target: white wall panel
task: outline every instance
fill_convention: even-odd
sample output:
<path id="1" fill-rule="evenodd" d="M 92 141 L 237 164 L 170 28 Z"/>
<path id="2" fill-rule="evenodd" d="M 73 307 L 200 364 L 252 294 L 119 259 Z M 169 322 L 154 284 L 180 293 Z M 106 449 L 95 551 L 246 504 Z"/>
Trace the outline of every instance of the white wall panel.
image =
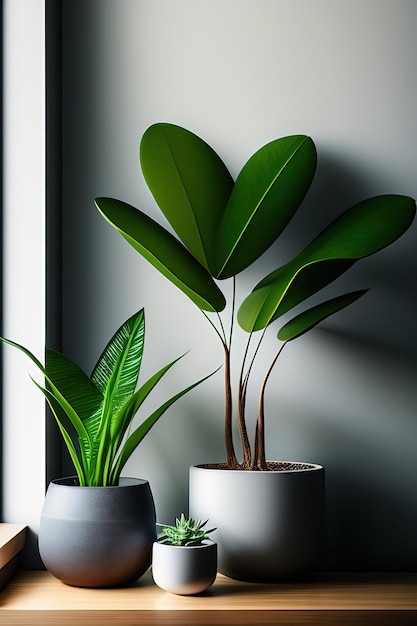
<path id="1" fill-rule="evenodd" d="M 27 346 L 42 360 L 45 346 L 45 12 L 43 0 L 7 0 L 3 3 L 4 19 L 4 57 L 3 202 L 3 335 Z M 36 533 L 45 492 L 45 410 L 43 397 L 31 382 L 28 373 L 37 374 L 27 357 L 10 347 L 4 347 L 3 352 L 3 517 L 5 522 L 26 523 L 30 528 L 26 567 L 37 563 Z"/>

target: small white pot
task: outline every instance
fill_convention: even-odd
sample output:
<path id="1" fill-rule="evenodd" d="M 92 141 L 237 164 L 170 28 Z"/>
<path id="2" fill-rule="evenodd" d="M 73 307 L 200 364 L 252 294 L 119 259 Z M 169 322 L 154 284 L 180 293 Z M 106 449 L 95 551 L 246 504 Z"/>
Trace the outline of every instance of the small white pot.
<path id="1" fill-rule="evenodd" d="M 155 583 L 161 588 L 169 592 L 180 595 L 189 595 L 201 593 L 209 588 L 215 580 L 217 572 L 217 543 L 208 542 L 198 546 L 176 546 L 154 542 L 153 547 L 152 572 Z"/>

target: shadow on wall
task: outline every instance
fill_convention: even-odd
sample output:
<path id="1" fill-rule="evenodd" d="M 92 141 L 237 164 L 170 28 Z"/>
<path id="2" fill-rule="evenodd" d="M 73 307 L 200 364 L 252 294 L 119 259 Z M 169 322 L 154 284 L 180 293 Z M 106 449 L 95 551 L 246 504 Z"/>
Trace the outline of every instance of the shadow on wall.
<path id="1" fill-rule="evenodd" d="M 390 472 L 389 464 L 385 463 L 377 451 L 371 452 L 367 456 L 367 467 L 363 467 L 361 460 L 353 457 L 349 466 L 339 466 L 331 463 L 327 464 L 327 534 L 328 538 L 327 555 L 327 568 L 331 570 L 348 571 L 415 571 L 417 566 L 417 537 L 415 531 L 417 523 L 417 506 L 415 499 L 407 498 L 407 494 L 412 487 L 412 476 L 403 475 L 403 484 L 396 489 L 394 485 L 384 485 L 383 476 L 375 477 L 378 467 L 383 466 L 383 472 Z M 346 436 L 343 443 L 350 446 L 355 444 L 352 437 Z"/>
<path id="2" fill-rule="evenodd" d="M 301 397 L 286 391 L 284 400 L 275 400 L 285 415 L 284 448 L 288 445 L 296 458 L 310 458 L 326 467 L 327 527 L 328 543 L 326 569 L 344 571 L 415 571 L 417 567 L 417 515 L 415 447 L 417 439 L 416 393 L 415 388 L 416 365 L 403 356 L 373 342 L 334 332 L 317 331 L 313 341 L 314 353 L 319 346 L 321 350 L 314 372 L 308 348 L 306 361 L 297 372 L 301 377 L 307 374 Z M 284 371 L 284 384 L 291 380 L 292 368 L 289 375 Z M 316 398 L 311 402 L 313 392 Z"/>
<path id="3" fill-rule="evenodd" d="M 390 181 L 389 174 L 373 169 L 372 163 L 365 169 L 360 169 L 353 159 L 358 156 L 343 159 L 338 152 L 329 150 L 317 143 L 318 161 L 316 173 L 311 186 L 300 208 L 292 219 L 282 236 L 266 253 L 269 263 L 274 263 L 274 256 L 277 267 L 298 252 L 326 227 L 333 220 L 350 207 L 366 198 L 384 194 L 408 194 L 412 196 L 416 194 L 416 189 L 404 189 L 404 184 L 400 184 L 395 176 Z M 378 286 L 391 283 L 395 286 L 407 282 L 405 286 L 409 289 L 414 285 L 417 272 L 417 257 L 407 257 L 406 268 L 404 264 L 404 259 L 399 251 L 411 249 L 411 241 L 415 237 L 413 225 L 399 240 L 385 250 L 366 260 L 362 260 L 334 283 L 342 289 L 344 281 L 357 274 L 362 277 L 362 283 L 365 288 L 368 276 Z M 417 296 L 414 304 L 417 306 Z"/>
<path id="4" fill-rule="evenodd" d="M 415 382 L 417 373 L 415 354 L 407 343 L 407 327 L 399 326 L 402 342 L 383 335 L 382 328 L 392 328 L 392 319 L 382 319 L 380 332 L 372 333 L 372 319 L 363 320 L 363 310 L 369 306 L 364 300 L 351 310 L 350 317 L 339 316 L 332 321 L 333 328 L 328 329 L 329 322 L 288 346 L 282 360 L 272 376 L 266 398 L 268 458 L 284 458 L 322 463 L 326 469 L 328 524 L 328 553 L 325 569 L 348 570 L 415 571 L 417 564 L 417 516 L 415 447 L 417 439 L 416 390 Z M 381 307 L 375 312 L 378 322 L 386 311 Z M 408 294 L 405 289 L 402 293 L 405 307 Z"/>
<path id="5" fill-rule="evenodd" d="M 286 228 L 285 232 L 271 248 L 267 254 L 272 254 L 277 256 L 276 262 L 277 266 L 288 259 L 282 259 L 282 252 L 291 256 L 295 254 L 313 239 L 325 227 L 346 209 L 365 198 L 384 193 L 381 189 L 381 181 L 378 176 L 373 180 L 369 175 L 361 172 L 351 159 L 342 159 L 339 153 L 327 150 L 316 143 L 318 161 L 315 176 L 308 192 L 300 207 Z"/>
<path id="6" fill-rule="evenodd" d="M 416 571 L 417 565 L 417 500 L 415 496 L 416 472 L 411 449 L 401 457 L 402 443 L 384 432 L 384 423 L 378 434 L 378 425 L 374 422 L 363 428 L 357 425 L 358 417 L 349 413 L 349 407 L 341 407 L 338 413 L 314 412 L 292 407 L 294 414 L 287 413 L 286 417 L 292 418 L 293 424 L 282 431 L 285 450 L 292 450 L 288 457 L 322 463 L 326 471 L 326 551 L 322 566 L 322 570 L 353 571 Z M 399 430 L 402 424 L 396 424 Z"/>

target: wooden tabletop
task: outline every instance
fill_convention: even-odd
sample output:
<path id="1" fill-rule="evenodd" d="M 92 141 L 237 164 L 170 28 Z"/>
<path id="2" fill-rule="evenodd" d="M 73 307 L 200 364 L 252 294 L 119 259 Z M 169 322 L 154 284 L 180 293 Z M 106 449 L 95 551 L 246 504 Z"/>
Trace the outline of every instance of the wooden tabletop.
<path id="1" fill-rule="evenodd" d="M 277 624 L 326 625 L 371 624 L 377 626 L 417 625 L 417 574 L 334 574 L 323 576 L 316 575 L 302 582 L 271 584 L 241 583 L 218 574 L 215 584 L 206 592 L 198 596 L 175 596 L 156 587 L 149 572 L 133 586 L 117 589 L 85 589 L 66 586 L 46 571 L 19 572 L 0 594 L 0 624 L 28 626 L 32 624 L 45 625 L 100 625 L 111 624 L 160 626 L 171 625 L 242 625 L 253 624 L 257 626 Z"/>

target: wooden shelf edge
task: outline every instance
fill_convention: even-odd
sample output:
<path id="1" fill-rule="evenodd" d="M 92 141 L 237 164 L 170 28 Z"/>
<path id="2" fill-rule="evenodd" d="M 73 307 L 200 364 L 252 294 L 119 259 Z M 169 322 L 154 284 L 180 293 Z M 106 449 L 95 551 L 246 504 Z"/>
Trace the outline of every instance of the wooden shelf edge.
<path id="1" fill-rule="evenodd" d="M 71 626 L 75 624 L 138 626 L 336 626 L 417 626 L 417 574 L 339 574 L 313 577 L 310 581 L 275 585 L 238 582 L 219 574 L 214 584 L 206 593 L 199 596 L 176 596 L 163 591 L 156 586 L 149 571 L 137 582 L 125 588 L 103 589 L 86 589 L 67 586 L 55 578 L 47 571 L 19 571 L 0 594 L 0 624 L 11 626 Z"/>
<path id="2" fill-rule="evenodd" d="M 233 611 L 194 611 L 131 611 L 101 610 L 95 611 L 87 610 L 59 611 L 7 611 L 6 622 L 0 622 L 12 626 L 71 626 L 77 623 L 93 626 L 166 626 L 320 626 L 416 626 L 416 613 L 412 611 L 339 611 L 330 610 L 308 611 L 299 610 L 283 611 L 248 611 L 240 609 Z"/>
<path id="3" fill-rule="evenodd" d="M 23 548 L 25 544 L 27 527 L 25 525 L 6 523 L 0 523 L 0 588 L 2 588 L 17 570 L 18 558 L 18 554 Z"/>

